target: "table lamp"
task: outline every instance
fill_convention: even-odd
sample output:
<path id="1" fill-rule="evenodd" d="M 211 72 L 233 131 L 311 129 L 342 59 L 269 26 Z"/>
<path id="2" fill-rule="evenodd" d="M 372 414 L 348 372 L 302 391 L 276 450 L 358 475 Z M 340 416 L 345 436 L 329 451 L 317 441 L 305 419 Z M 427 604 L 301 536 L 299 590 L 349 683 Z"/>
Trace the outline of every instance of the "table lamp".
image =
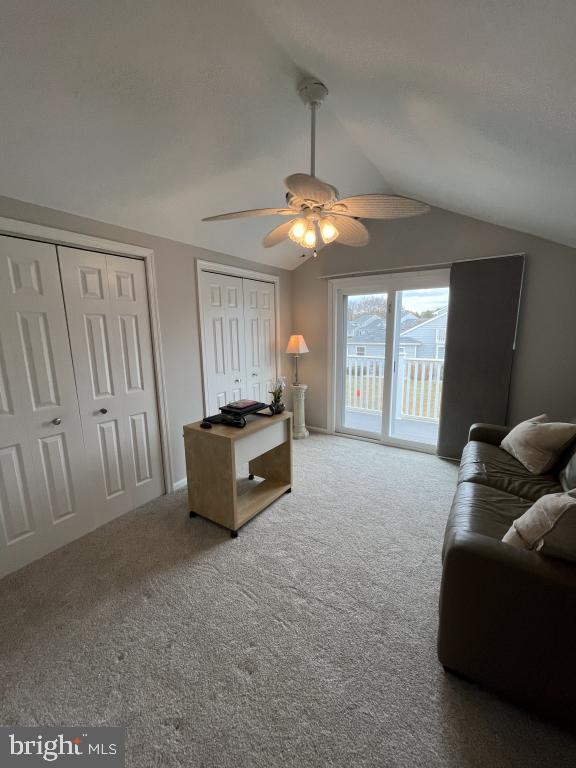
<path id="1" fill-rule="evenodd" d="M 292 335 L 289 340 L 286 350 L 286 353 L 294 356 L 295 364 L 295 373 L 294 384 L 299 385 L 298 376 L 298 359 L 300 355 L 308 353 L 309 350 L 304 338 L 302 335 Z"/>

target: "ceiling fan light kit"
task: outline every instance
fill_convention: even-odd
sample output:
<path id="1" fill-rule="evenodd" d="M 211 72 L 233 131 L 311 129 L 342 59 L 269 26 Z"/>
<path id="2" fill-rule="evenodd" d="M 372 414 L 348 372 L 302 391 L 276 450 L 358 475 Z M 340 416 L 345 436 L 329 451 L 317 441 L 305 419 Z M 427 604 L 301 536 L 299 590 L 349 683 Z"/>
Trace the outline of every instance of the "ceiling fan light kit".
<path id="1" fill-rule="evenodd" d="M 430 207 L 425 203 L 395 195 L 375 194 L 358 195 L 341 199 L 335 187 L 317 178 L 315 174 L 316 154 L 316 111 L 328 94 L 326 86 L 316 78 L 307 78 L 300 84 L 298 91 L 301 99 L 310 108 L 311 120 L 310 174 L 296 173 L 285 178 L 287 207 L 258 209 L 234 212 L 208 217 L 202 221 L 230 220 L 238 218 L 271 215 L 296 217 L 274 228 L 263 239 L 263 246 L 271 247 L 289 238 L 303 248 L 312 251 L 315 257 L 318 245 L 327 245 L 332 242 L 350 246 L 365 246 L 369 241 L 369 232 L 359 218 L 391 220 L 424 214 L 430 212 Z"/>
<path id="2" fill-rule="evenodd" d="M 315 248 L 320 238 L 324 244 L 328 244 L 336 239 L 339 233 L 335 225 L 327 218 L 323 218 L 313 214 L 307 214 L 306 218 L 301 217 L 294 220 L 288 234 L 289 238 L 303 248 Z"/>

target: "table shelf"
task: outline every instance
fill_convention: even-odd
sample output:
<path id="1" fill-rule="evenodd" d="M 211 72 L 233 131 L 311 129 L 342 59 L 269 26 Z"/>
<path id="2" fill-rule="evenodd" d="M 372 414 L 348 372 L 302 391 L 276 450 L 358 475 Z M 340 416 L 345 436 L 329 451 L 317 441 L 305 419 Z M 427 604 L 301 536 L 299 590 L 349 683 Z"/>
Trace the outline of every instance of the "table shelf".
<path id="1" fill-rule="evenodd" d="M 268 479 L 263 481 L 237 498 L 237 527 L 241 526 L 284 494 L 291 488 L 290 484 Z"/>

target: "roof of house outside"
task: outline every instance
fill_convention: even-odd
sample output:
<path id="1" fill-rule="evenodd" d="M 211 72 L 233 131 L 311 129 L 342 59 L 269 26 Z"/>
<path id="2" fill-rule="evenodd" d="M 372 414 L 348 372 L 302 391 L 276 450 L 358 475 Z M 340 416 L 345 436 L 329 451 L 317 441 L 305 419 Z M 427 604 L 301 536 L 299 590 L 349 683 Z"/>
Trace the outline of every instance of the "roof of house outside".
<path id="1" fill-rule="evenodd" d="M 386 316 L 379 315 L 374 313 L 364 313 L 353 319 L 349 319 L 347 325 L 347 343 L 368 344 L 384 343 L 386 332 Z M 447 314 L 448 306 L 438 308 L 432 317 L 422 318 L 407 310 L 401 310 L 401 337 L 407 341 L 406 334 Z M 410 343 L 422 343 L 415 339 L 410 337 Z"/>
<path id="2" fill-rule="evenodd" d="M 409 330 L 411 332 L 421 327 L 447 315 L 448 310 L 448 306 L 444 306 L 437 309 L 432 317 L 422 318 L 418 318 L 418 321 L 407 328 L 400 333 L 403 335 Z"/>

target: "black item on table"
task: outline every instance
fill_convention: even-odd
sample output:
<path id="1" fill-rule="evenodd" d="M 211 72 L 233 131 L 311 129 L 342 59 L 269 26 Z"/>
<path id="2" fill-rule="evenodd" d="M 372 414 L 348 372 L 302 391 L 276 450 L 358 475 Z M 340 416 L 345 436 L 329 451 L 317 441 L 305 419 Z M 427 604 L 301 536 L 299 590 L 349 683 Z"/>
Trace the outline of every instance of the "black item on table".
<path id="1" fill-rule="evenodd" d="M 236 414 L 236 415 L 222 413 L 215 415 L 204 418 L 200 425 L 204 429 L 208 429 L 212 428 L 212 424 L 220 424 L 233 427 L 242 428 L 246 426 L 246 420 L 245 416 Z"/>
<path id="2" fill-rule="evenodd" d="M 246 403 L 248 404 L 242 407 L 237 407 L 235 403 L 230 403 L 220 408 L 220 411 L 224 414 L 234 416 L 244 416 L 251 414 L 269 407 L 267 403 L 265 403 L 254 401 L 243 400 L 235 402 L 242 403 Z"/>

